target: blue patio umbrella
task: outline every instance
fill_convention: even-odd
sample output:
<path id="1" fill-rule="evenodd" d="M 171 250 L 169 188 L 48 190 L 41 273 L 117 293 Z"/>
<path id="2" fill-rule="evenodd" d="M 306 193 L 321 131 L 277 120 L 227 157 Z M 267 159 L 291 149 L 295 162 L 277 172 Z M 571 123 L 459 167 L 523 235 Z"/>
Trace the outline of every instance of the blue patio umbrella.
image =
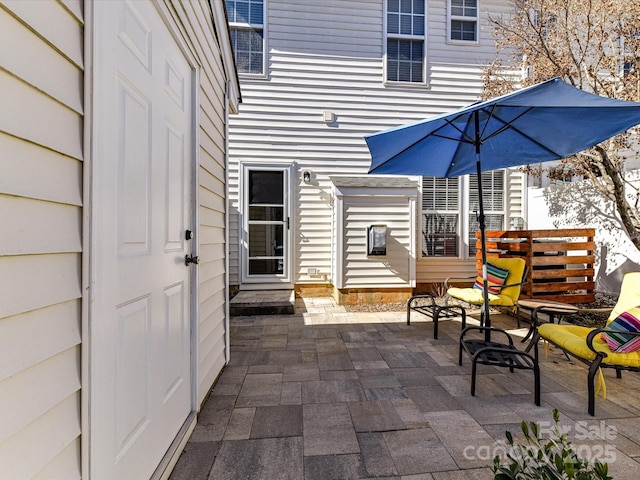
<path id="1" fill-rule="evenodd" d="M 372 159 L 369 173 L 432 176 L 449 178 L 471 173 L 478 173 L 479 205 L 478 221 L 481 235 L 484 288 L 484 314 L 486 326 L 490 326 L 489 307 L 486 273 L 485 223 L 482 196 L 481 172 L 510 167 L 562 159 L 593 146 L 640 123 L 640 103 L 624 101 L 595 95 L 571 86 L 558 77 L 500 97 L 472 104 L 456 111 L 432 117 L 422 121 L 390 129 L 365 137 Z"/>

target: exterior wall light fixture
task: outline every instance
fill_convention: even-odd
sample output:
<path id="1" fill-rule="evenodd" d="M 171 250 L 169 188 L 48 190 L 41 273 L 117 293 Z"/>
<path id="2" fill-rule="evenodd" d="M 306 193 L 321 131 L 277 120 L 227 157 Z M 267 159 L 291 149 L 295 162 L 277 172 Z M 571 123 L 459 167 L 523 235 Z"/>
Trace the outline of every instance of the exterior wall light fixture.
<path id="1" fill-rule="evenodd" d="M 521 217 L 512 217 L 510 222 L 512 230 L 523 230 L 524 226 L 524 219 Z"/>
<path id="2" fill-rule="evenodd" d="M 367 229 L 367 256 L 385 256 L 387 251 L 387 225 L 370 225 Z"/>

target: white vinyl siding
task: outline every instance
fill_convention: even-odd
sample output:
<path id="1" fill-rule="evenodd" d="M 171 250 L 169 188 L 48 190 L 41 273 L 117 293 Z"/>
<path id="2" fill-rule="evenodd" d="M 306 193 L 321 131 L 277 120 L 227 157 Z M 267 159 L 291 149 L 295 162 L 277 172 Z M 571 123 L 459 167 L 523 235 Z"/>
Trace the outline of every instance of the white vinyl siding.
<path id="1" fill-rule="evenodd" d="M 339 276 L 336 281 L 337 288 L 367 288 L 410 287 L 414 286 L 413 277 L 413 264 L 414 252 L 413 243 L 414 229 L 412 225 L 415 212 L 416 187 L 392 191 L 390 189 L 354 188 L 343 191 L 338 190 L 336 194 L 336 230 L 334 235 L 337 240 L 335 264 Z M 385 256 L 371 256 L 367 254 L 367 228 L 371 225 L 384 225 L 387 229 L 387 246 Z"/>
<path id="2" fill-rule="evenodd" d="M 81 418 L 89 413 L 81 410 L 82 261 L 83 185 L 84 98 L 87 93 L 84 82 L 84 2 L 80 0 L 33 2 L 19 0 L 0 2 L 0 63 L 0 188 L 0 284 L 3 294 L 0 304 L 0 411 L 6 412 L 0 425 L 0 478 L 80 479 L 88 452 L 81 449 Z M 172 10 L 200 63 L 198 129 L 198 252 L 200 259 L 198 292 L 197 365 L 197 401 L 202 402 L 226 361 L 225 329 L 227 288 L 225 279 L 226 217 L 226 112 L 237 110 L 235 79 L 224 14 L 217 15 L 219 21 L 213 29 L 208 2 L 166 2 L 158 6 Z M 228 81 L 231 85 L 229 99 L 226 94 Z"/>
<path id="3" fill-rule="evenodd" d="M 514 219 L 525 220 L 527 216 L 526 213 L 528 210 L 527 200 L 528 192 L 526 183 L 527 179 L 527 175 L 521 172 L 517 169 L 506 169 L 506 181 L 505 217 L 507 223 L 504 228 L 513 228 Z M 526 220 L 522 227 L 527 230 Z"/>
<path id="4" fill-rule="evenodd" d="M 223 64 L 222 40 L 226 34 L 224 25 L 216 25 L 218 36 L 209 27 L 211 14 L 205 2 L 173 2 L 173 6 L 189 38 L 201 67 L 199 91 L 198 140 L 198 206 L 198 254 L 200 258 L 198 285 L 199 310 L 197 348 L 197 399 L 199 404 L 204 400 L 226 361 L 226 301 L 227 295 L 225 254 L 226 244 L 225 236 L 226 196 L 226 133 L 225 102 L 229 102 L 229 111 L 237 110 L 236 98 L 226 98 L 226 80 L 232 81 L 233 72 L 226 70 L 232 66 Z"/>
<path id="5" fill-rule="evenodd" d="M 243 99 L 239 115 L 230 119 L 230 142 L 229 189 L 231 205 L 230 271 L 232 285 L 239 285 L 239 246 L 241 231 L 239 226 L 238 169 L 239 162 L 294 162 L 296 166 L 292 188 L 294 199 L 294 283 L 299 284 L 332 284 L 331 260 L 332 244 L 332 184 L 328 177 L 335 175 L 365 175 L 369 167 L 370 156 L 363 137 L 368 134 L 458 108 L 478 100 L 482 88 L 481 63 L 495 54 L 492 32 L 486 21 L 486 10 L 496 14 L 506 11 L 507 0 L 488 0 L 482 2 L 478 45 L 447 44 L 447 2 L 427 2 L 426 23 L 426 40 L 429 52 L 426 67 L 429 88 L 415 90 L 415 85 L 396 83 L 387 86 L 384 80 L 385 8 L 383 0 L 269 0 L 265 25 L 269 45 L 266 78 L 241 77 Z M 435 276 L 442 279 L 457 268 L 468 269 L 458 258 L 446 259 L 451 264 L 445 270 L 429 267 L 431 259 L 422 259 L 418 251 L 417 265 L 417 281 Z M 420 228 L 421 208 L 416 214 L 416 243 L 421 249 Z M 334 124 L 324 124 L 323 111 L 333 112 L 336 117 Z M 312 172 L 311 183 L 306 185 L 301 178 L 304 170 Z M 308 268 L 318 268 L 318 275 L 308 275 Z"/>
<path id="6" fill-rule="evenodd" d="M 410 286 L 409 272 L 410 268 L 409 261 L 412 257 L 410 248 L 411 240 L 411 219 L 408 214 L 408 201 L 377 199 L 377 205 L 372 205 L 372 199 L 368 198 L 350 199 L 345 205 L 344 214 L 344 235 L 343 239 L 344 257 L 344 275 L 343 288 L 381 286 L 389 287 Z M 384 217 L 384 223 L 388 230 L 388 242 L 386 255 L 379 258 L 367 256 L 367 227 L 372 224 L 377 224 L 381 222 L 380 217 Z"/>
<path id="7" fill-rule="evenodd" d="M 4 414 L 0 427 L 0 476 L 8 478 L 79 478 L 81 474 L 80 443 L 81 351 L 81 294 L 83 119 L 83 22 L 81 1 L 57 2 L 7 1 L 0 5 L 0 86 L 0 149 L 2 156 L 0 167 L 0 281 L 3 295 L 0 305 L 0 349 L 3 359 L 0 363 L 0 409 Z"/>

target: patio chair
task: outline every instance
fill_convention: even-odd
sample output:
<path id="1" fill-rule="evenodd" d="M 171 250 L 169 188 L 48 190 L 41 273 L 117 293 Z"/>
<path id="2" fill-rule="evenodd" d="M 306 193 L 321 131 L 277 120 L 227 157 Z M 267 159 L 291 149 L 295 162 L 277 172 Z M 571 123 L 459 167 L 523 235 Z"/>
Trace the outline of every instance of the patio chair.
<path id="1" fill-rule="evenodd" d="M 449 298 L 455 298 L 465 304 L 483 306 L 483 291 L 481 287 L 481 274 L 475 277 L 450 277 L 445 280 L 446 293 L 445 298 L 445 305 L 438 304 L 434 295 L 430 294 L 418 294 L 411 297 L 407 303 L 407 325 L 410 325 L 411 312 L 415 311 L 432 318 L 434 327 L 434 339 L 438 339 L 438 323 L 441 318 L 461 317 L 461 330 L 466 329 L 466 310 L 461 304 L 449 304 Z M 517 303 L 520 293 L 522 282 L 526 275 L 526 263 L 522 258 L 492 258 L 487 262 L 502 271 L 505 276 L 503 285 L 498 288 L 494 287 L 494 293 L 489 294 L 490 305 L 505 307 L 517 312 Z M 452 281 L 459 283 L 464 281 L 469 282 L 476 279 L 475 287 L 471 288 L 448 287 Z M 484 325 L 484 311 L 481 311 L 481 325 Z M 516 316 L 518 328 L 520 326 L 519 317 Z"/>
<path id="2" fill-rule="evenodd" d="M 621 378 L 622 370 L 640 372 L 640 307 L 640 272 L 630 272 L 624 276 L 618 301 L 608 317 L 605 328 L 592 328 L 574 325 L 548 323 L 537 326 L 533 341 L 537 348 L 539 337 L 560 348 L 566 353 L 589 366 L 587 378 L 588 396 L 588 413 L 593 417 L 595 409 L 595 397 L 596 393 L 595 376 L 599 375 L 599 384 L 605 397 L 606 391 L 601 368 L 615 368 L 617 378 Z M 533 321 L 537 323 L 534 315 Z M 603 333 L 608 337 L 603 337 Z"/>
<path id="3" fill-rule="evenodd" d="M 517 303 L 521 292 L 521 288 L 526 277 L 526 263 L 524 259 L 517 257 L 511 258 L 491 258 L 487 260 L 487 265 L 489 285 L 489 306 L 504 307 L 517 314 Z M 464 304 L 483 307 L 484 301 L 481 272 L 477 277 L 470 277 L 462 278 L 450 277 L 445 280 L 446 294 L 446 303 L 452 298 Z M 475 286 L 467 288 L 449 287 L 452 282 L 468 281 L 475 278 Z M 484 326 L 484 309 L 481 309 L 480 325 Z M 520 327 L 519 316 L 516 314 L 517 326 Z"/>

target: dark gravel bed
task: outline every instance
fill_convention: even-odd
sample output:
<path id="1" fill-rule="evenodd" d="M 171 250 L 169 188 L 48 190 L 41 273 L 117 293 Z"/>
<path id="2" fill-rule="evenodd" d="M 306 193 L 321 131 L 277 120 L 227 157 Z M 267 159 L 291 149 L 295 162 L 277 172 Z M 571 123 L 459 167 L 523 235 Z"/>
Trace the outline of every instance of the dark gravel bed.
<path id="1" fill-rule="evenodd" d="M 609 315 L 610 311 L 616 304 L 618 297 L 607 293 L 601 293 L 597 292 L 595 301 L 587 304 L 575 304 L 579 308 L 585 310 L 571 316 L 567 316 L 566 319 L 568 322 L 591 327 L 603 327 Z M 599 312 L 588 311 L 590 310 L 604 310 Z"/>
<path id="2" fill-rule="evenodd" d="M 594 302 L 586 304 L 577 304 L 576 306 L 583 310 L 577 314 L 565 317 L 565 321 L 581 325 L 592 327 L 596 327 L 603 326 L 608 316 L 608 312 L 597 312 L 587 310 L 609 309 L 614 307 L 617 300 L 617 296 L 605 293 L 598 293 Z M 406 309 L 406 302 L 394 302 L 390 303 L 358 304 L 344 305 L 346 312 L 404 312 Z"/>
<path id="3" fill-rule="evenodd" d="M 359 304 L 353 304 L 343 305 L 347 312 L 402 312 L 406 310 L 406 302 L 392 302 L 390 303 L 381 303 Z"/>

